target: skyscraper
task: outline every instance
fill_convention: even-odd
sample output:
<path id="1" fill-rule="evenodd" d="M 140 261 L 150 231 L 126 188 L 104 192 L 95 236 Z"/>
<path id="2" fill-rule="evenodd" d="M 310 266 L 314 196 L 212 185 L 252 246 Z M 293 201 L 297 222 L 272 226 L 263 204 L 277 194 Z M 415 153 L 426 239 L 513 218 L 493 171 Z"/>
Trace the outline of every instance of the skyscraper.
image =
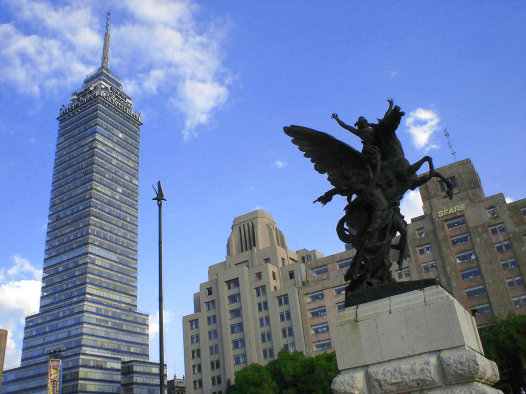
<path id="1" fill-rule="evenodd" d="M 81 88 L 73 93 L 70 103 L 60 109 L 58 134 L 50 204 L 39 313 L 26 317 L 21 367 L 5 372 L 3 392 L 45 392 L 47 381 L 47 366 L 50 352 L 62 348 L 63 358 L 62 392 L 121 392 L 148 393 L 158 384 L 158 365 L 149 362 L 148 315 L 137 311 L 137 246 L 139 151 L 140 114 L 133 111 L 131 97 L 124 92 L 122 82 L 109 68 L 109 50 L 110 38 L 108 14 L 101 67 L 87 76 Z"/>

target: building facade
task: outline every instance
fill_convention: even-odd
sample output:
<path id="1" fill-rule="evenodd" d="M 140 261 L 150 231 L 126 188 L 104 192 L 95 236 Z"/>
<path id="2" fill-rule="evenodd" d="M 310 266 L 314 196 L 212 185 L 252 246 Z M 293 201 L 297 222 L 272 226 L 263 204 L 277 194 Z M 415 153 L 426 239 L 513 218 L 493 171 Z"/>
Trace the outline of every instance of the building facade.
<path id="1" fill-rule="evenodd" d="M 183 318 L 186 384 L 187 393 L 220 393 L 233 383 L 235 372 L 252 363 L 267 364 L 282 348 L 301 351 L 310 357 L 333 349 L 332 333 L 344 303 L 346 282 L 342 279 L 356 251 L 346 245 L 345 251 L 325 257 L 315 250 L 304 249 L 293 252 L 287 249 L 285 238 L 270 215 L 263 211 L 255 211 L 235 219 L 228 242 L 227 260 L 209 267 L 208 279 L 194 296 L 194 313 Z M 438 169 L 454 184 L 454 200 L 445 199 L 445 185 L 433 179 L 421 188 L 424 215 L 412 219 L 408 226 L 410 254 L 402 270 L 393 270 L 393 277 L 399 281 L 435 278 L 468 309 L 472 310 L 478 325 L 487 324 L 493 315 L 502 317 L 511 312 L 526 313 L 526 289 L 522 280 L 526 267 L 526 199 L 507 204 L 502 194 L 485 197 L 478 176 L 468 159 Z"/>
<path id="2" fill-rule="evenodd" d="M 158 392 L 158 364 L 149 362 L 148 315 L 137 311 L 137 250 L 138 196 L 140 115 L 133 110 L 131 97 L 124 92 L 121 80 L 109 70 L 109 14 L 108 16 L 101 67 L 86 78 L 82 87 L 72 94 L 71 102 L 60 109 L 58 135 L 53 176 L 39 313 L 26 317 L 21 366 L 4 373 L 3 393 L 46 392 L 49 353 L 58 350 L 62 353 L 62 393 L 104 392 L 109 393 L 127 392 L 142 393 Z"/>
<path id="3" fill-rule="evenodd" d="M 445 185 L 438 181 L 432 181 L 421 187 L 420 192 L 422 198 L 424 215 L 412 219 L 408 227 L 408 236 L 412 258 L 408 265 L 411 278 L 429 278 L 438 277 L 442 285 L 468 309 L 472 311 L 479 326 L 489 323 L 493 316 L 504 317 L 511 312 L 522 314 L 526 313 L 526 290 L 523 279 L 526 272 L 526 199 L 508 203 L 502 194 L 485 196 L 479 177 L 470 160 L 466 159 L 440 168 L 439 172 L 450 180 L 454 188 L 454 197 L 450 201 L 445 195 Z"/>
<path id="4" fill-rule="evenodd" d="M 347 251 L 325 258 L 315 250 L 309 251 L 304 249 L 294 252 L 288 249 L 285 238 L 270 215 L 261 209 L 235 218 L 227 245 L 227 257 L 225 261 L 209 267 L 208 280 L 200 285 L 200 291 L 194 295 L 194 313 L 183 317 L 186 389 L 190 393 L 221 393 L 232 383 L 236 372 L 252 363 L 265 364 L 277 357 L 277 353 L 284 348 L 290 351 L 299 351 L 312 355 L 332 348 L 323 324 L 327 317 L 335 321 L 338 308 L 343 310 L 343 275 L 355 251 Z M 318 296 L 322 287 L 332 286 L 332 292 L 322 299 L 326 304 L 322 307 Z"/>

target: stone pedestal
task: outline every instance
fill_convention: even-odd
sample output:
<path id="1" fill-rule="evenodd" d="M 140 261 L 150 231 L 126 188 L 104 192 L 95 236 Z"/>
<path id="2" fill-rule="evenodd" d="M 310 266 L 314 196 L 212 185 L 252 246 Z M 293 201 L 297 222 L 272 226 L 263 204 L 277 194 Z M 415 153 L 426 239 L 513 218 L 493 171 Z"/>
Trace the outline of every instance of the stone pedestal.
<path id="1" fill-rule="evenodd" d="M 439 286 L 434 285 L 426 288 L 392 296 L 347 308 L 341 313 L 334 334 L 334 342 L 340 374 L 333 380 L 332 389 L 334 393 L 428 393 L 501 393 L 490 386 L 499 380 L 497 364 L 485 358 L 474 319 L 452 296 Z"/>

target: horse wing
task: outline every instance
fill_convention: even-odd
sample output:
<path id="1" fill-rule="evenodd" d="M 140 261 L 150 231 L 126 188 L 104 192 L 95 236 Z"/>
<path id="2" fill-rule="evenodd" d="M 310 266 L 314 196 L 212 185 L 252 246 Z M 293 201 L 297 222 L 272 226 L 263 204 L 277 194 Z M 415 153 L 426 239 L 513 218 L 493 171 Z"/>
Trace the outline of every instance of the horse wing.
<path id="1" fill-rule="evenodd" d="M 325 133 L 301 126 L 292 125 L 284 128 L 285 133 L 292 138 L 292 143 L 298 146 L 299 150 L 303 152 L 305 157 L 309 158 L 314 165 L 315 170 L 322 174 L 326 174 L 330 183 L 337 188 L 352 189 L 352 185 L 358 183 L 364 184 L 370 180 L 369 176 L 364 164 L 364 160 L 361 153 L 348 145 Z"/>

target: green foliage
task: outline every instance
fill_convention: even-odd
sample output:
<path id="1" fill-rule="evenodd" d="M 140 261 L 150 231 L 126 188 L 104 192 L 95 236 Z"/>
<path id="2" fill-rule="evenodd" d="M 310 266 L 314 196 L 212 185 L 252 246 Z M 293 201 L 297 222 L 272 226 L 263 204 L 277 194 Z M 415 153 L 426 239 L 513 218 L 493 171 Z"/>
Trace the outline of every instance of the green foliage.
<path id="1" fill-rule="evenodd" d="M 499 368 L 501 381 L 507 382 L 512 385 L 514 391 L 520 389 L 521 385 L 525 385 L 522 362 L 526 355 L 526 315 L 519 315 L 511 314 L 505 319 L 494 319 L 491 325 L 479 329 L 479 333 L 486 357 L 496 362 Z"/>
<path id="2" fill-rule="evenodd" d="M 242 394 L 246 393 L 257 394 L 273 394 L 279 392 L 276 383 L 271 378 L 268 368 L 265 367 L 258 364 L 252 364 L 235 373 L 235 385 L 230 388 L 229 393 L 236 394 Z"/>
<path id="3" fill-rule="evenodd" d="M 277 359 L 272 361 L 265 367 L 255 364 L 251 365 L 236 373 L 235 385 L 229 393 L 266 393 L 303 394 L 316 394 L 331 393 L 330 387 L 333 379 L 338 373 L 335 353 L 323 353 L 313 358 L 307 357 L 301 352 L 294 352 L 290 353 L 283 348 L 278 354 Z M 271 391 L 260 391 L 264 388 Z"/>

